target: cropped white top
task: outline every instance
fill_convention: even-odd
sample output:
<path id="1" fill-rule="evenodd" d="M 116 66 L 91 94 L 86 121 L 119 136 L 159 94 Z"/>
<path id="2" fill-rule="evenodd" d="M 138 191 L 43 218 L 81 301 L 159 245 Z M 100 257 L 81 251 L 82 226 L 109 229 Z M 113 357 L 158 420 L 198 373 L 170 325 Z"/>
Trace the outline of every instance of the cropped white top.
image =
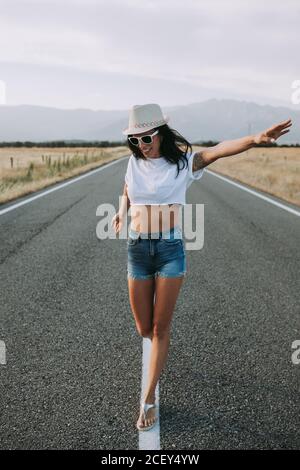
<path id="1" fill-rule="evenodd" d="M 147 160 L 139 159 L 135 158 L 133 154 L 129 158 L 125 179 L 128 187 L 128 195 L 131 205 L 151 205 L 174 204 L 186 204 L 186 190 L 194 180 L 198 180 L 203 176 L 204 168 L 192 173 L 192 165 L 195 152 L 185 154 L 188 160 L 188 168 L 186 162 L 179 161 L 180 168 L 185 165 L 184 169 L 180 169 L 177 177 L 177 165 L 169 162 L 163 157 L 155 158 L 148 157 Z"/>

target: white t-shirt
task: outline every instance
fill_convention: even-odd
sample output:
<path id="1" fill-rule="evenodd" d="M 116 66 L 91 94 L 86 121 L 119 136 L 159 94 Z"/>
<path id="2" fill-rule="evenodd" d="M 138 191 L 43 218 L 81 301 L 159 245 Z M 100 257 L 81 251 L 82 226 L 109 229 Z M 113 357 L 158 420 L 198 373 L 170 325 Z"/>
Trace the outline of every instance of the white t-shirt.
<path id="1" fill-rule="evenodd" d="M 173 204 L 186 204 L 186 190 L 194 180 L 198 180 L 203 176 L 204 168 L 192 173 L 192 165 L 195 152 L 185 154 L 188 160 L 188 168 L 186 162 L 179 161 L 180 168 L 185 167 L 179 171 L 177 178 L 177 165 L 169 162 L 163 157 L 142 159 L 136 159 L 132 153 L 129 159 L 125 178 L 128 188 L 128 195 L 131 205 L 150 205 Z"/>

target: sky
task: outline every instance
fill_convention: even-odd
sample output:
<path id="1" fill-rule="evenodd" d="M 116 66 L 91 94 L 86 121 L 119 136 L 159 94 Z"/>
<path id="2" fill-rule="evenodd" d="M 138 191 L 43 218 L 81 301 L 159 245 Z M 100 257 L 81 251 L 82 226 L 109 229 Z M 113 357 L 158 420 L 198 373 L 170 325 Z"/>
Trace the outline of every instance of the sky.
<path id="1" fill-rule="evenodd" d="M 190 104 L 213 98 L 227 98 L 250 101 L 262 104 L 281 105 L 300 110 L 300 104 L 293 99 L 293 84 L 300 80 L 300 0 L 250 0 L 130 0 L 0 0 L 0 103 L 9 105 L 28 104 L 70 109 L 87 108 L 97 110 L 127 110 L 135 104 L 158 103 L 163 107 Z"/>

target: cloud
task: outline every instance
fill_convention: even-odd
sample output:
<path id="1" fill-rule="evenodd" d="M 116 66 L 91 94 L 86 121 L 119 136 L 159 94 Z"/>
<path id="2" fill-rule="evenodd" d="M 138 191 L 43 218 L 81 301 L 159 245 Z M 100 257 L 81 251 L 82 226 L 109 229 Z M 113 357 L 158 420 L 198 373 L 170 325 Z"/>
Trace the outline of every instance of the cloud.
<path id="1" fill-rule="evenodd" d="M 125 75 L 195 86 L 219 89 L 248 94 L 256 92 L 268 97 L 284 95 L 290 83 L 299 77 L 299 36 L 298 32 L 300 6 L 298 1 L 288 0 L 283 3 L 275 0 L 269 6 L 256 0 L 249 3 L 230 0 L 188 0 L 184 2 L 177 0 L 63 0 L 3 0 L 0 23 L 0 63 L 37 65 L 48 67 L 74 68 L 74 72 L 114 73 L 118 76 Z"/>

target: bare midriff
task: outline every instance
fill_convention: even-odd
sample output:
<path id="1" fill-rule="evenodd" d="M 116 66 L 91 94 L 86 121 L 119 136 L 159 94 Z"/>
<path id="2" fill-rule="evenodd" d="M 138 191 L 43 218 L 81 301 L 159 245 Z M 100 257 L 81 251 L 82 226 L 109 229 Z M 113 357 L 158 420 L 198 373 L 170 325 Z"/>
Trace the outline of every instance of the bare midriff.
<path id="1" fill-rule="evenodd" d="M 177 225 L 178 225 L 180 213 L 181 204 L 164 204 L 160 205 L 131 205 L 129 214 L 131 218 L 130 228 L 141 233 L 151 233 L 168 230 Z"/>

